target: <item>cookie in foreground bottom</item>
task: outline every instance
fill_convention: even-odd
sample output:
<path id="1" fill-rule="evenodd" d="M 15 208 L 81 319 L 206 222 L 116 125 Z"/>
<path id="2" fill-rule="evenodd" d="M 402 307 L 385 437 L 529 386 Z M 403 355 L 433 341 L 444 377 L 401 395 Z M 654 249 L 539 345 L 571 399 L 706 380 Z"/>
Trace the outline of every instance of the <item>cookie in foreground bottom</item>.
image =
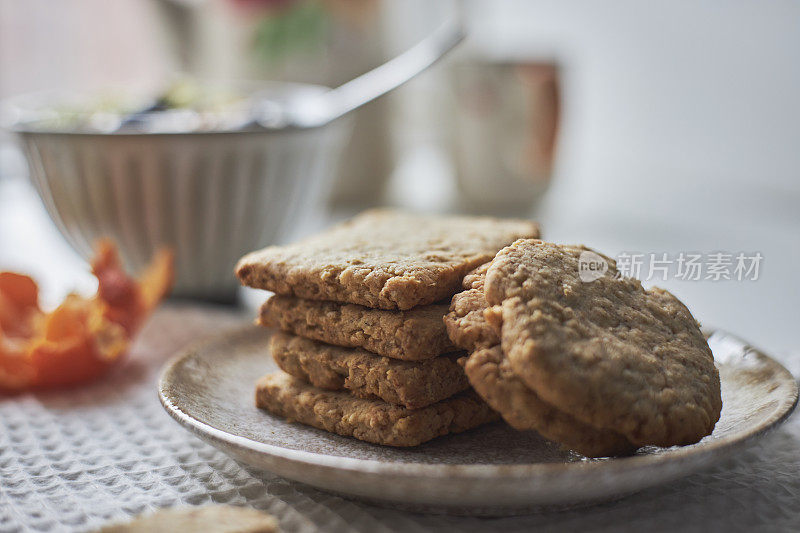
<path id="1" fill-rule="evenodd" d="M 327 431 L 377 444 L 402 447 L 415 446 L 437 437 L 453 433 L 459 433 L 498 419 L 498 415 L 472 391 L 465 392 L 424 408 L 410 409 L 377 400 L 357 398 L 347 393 L 322 390 L 307 384 L 282 372 L 265 375 L 258 381 L 256 389 L 256 406 L 277 415 Z"/>
<path id="2" fill-rule="evenodd" d="M 153 513 L 137 517 L 128 522 L 110 524 L 100 529 L 97 533 L 193 533 L 201 531 L 208 533 L 277 533 L 279 529 L 277 521 L 272 515 L 251 508 L 228 505 L 211 505 L 200 507 L 182 507 L 161 509 Z"/>

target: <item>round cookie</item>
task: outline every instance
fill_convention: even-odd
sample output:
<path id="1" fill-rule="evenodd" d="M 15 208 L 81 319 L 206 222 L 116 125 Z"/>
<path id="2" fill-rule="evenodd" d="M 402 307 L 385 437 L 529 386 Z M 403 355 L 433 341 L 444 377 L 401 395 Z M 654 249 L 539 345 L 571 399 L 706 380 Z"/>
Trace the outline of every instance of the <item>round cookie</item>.
<path id="1" fill-rule="evenodd" d="M 535 430 L 544 437 L 589 457 L 600 457 L 629 454 L 637 449 L 621 435 L 613 431 L 598 429 L 583 423 L 545 402 L 516 376 L 499 346 L 478 350 L 469 356 L 465 365 L 465 371 L 476 392 L 495 410 L 499 412 L 507 423 L 518 430 Z"/>
<path id="2" fill-rule="evenodd" d="M 609 265 L 606 273 L 593 281 L 582 281 L 579 272 L 579 258 L 588 249 L 580 246 L 565 246 L 525 238 L 500 251 L 487 270 L 484 293 L 489 305 L 501 305 L 501 345 L 515 374 L 546 402 L 591 426 L 613 430 L 623 435 L 633 444 L 666 446 L 692 444 L 712 432 L 721 410 L 720 382 L 711 352 L 696 322 L 686 307 L 669 292 L 659 289 L 645 290 L 638 280 L 619 277 L 614 260 L 601 256 Z"/>
<path id="3" fill-rule="evenodd" d="M 501 305 L 489 308 L 483 294 L 485 276 L 488 264 L 477 269 L 464 279 L 465 291 L 453 297 L 450 313 L 444 319 L 452 341 L 458 346 L 474 352 L 466 359 L 464 365 L 466 374 L 475 391 L 514 428 L 520 430 L 535 430 L 544 437 L 589 457 L 597 457 L 628 454 L 635 450 L 634 446 L 618 433 L 594 428 L 577 420 L 543 401 L 515 375 L 499 345 L 498 331 Z"/>
<path id="4" fill-rule="evenodd" d="M 444 323 L 450 340 L 459 348 L 470 351 L 494 346 L 500 344 L 499 328 L 493 328 L 483 315 L 487 306 L 484 294 L 484 281 L 489 262 L 472 271 L 464 278 L 463 285 L 464 291 L 456 294 L 452 297 L 449 313 L 444 316 Z"/>

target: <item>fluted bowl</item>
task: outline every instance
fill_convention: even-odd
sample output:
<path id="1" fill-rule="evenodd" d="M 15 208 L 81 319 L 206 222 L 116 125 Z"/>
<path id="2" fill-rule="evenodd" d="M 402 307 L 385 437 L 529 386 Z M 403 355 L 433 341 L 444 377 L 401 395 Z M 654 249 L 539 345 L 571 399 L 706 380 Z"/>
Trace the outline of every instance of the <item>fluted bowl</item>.
<path id="1" fill-rule="evenodd" d="M 157 248 L 166 244 L 175 250 L 176 264 L 175 295 L 228 300 L 234 296 L 237 283 L 231 272 L 237 259 L 246 252 L 275 242 L 304 216 L 319 208 L 327 195 L 336 163 L 347 133 L 347 123 L 337 121 L 319 128 L 268 130 L 195 131 L 172 133 L 102 133 L 38 128 L 21 123 L 11 126 L 19 135 L 29 163 L 31 179 L 53 221 L 69 243 L 82 257 L 89 259 L 95 239 L 108 236 L 117 243 L 127 267 L 135 270 L 144 266 Z M 298 84 L 272 84 L 270 90 L 293 95 L 326 90 L 322 87 Z"/>

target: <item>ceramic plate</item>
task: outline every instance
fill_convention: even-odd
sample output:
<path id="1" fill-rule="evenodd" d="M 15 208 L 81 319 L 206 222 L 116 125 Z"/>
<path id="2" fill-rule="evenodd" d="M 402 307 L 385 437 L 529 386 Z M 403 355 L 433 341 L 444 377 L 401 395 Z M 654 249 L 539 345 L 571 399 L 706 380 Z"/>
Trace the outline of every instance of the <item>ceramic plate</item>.
<path id="1" fill-rule="evenodd" d="M 472 514 L 517 513 L 542 506 L 573 506 L 615 498 L 692 473 L 740 450 L 743 446 L 786 419 L 798 401 L 798 387 L 792 375 L 780 364 L 731 335 L 716 331 L 708 338 L 722 377 L 723 411 L 714 433 L 693 446 L 641 449 L 635 456 L 613 459 L 590 459 L 562 450 L 532 432 L 518 432 L 499 422 L 457 435 L 442 437 L 417 447 L 404 449 L 378 446 L 290 422 L 254 408 L 254 384 L 258 377 L 276 368 L 266 348 L 269 330 L 252 326 L 201 343 L 175 358 L 165 369 L 159 385 L 160 400 L 170 415 L 192 432 L 244 464 L 323 489 L 358 498 L 433 510 Z"/>

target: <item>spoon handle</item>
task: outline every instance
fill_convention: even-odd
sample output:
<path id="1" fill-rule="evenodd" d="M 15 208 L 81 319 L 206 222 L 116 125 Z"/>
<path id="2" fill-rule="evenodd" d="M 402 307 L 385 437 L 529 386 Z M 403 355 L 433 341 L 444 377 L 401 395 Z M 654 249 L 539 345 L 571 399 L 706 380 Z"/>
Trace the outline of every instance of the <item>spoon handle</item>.
<path id="1" fill-rule="evenodd" d="M 431 66 L 464 39 L 466 34 L 460 22 L 451 20 L 444 23 L 428 36 L 408 50 L 370 71 L 326 93 L 323 98 L 325 103 L 325 122 L 331 121 L 367 103 L 400 86 Z"/>

